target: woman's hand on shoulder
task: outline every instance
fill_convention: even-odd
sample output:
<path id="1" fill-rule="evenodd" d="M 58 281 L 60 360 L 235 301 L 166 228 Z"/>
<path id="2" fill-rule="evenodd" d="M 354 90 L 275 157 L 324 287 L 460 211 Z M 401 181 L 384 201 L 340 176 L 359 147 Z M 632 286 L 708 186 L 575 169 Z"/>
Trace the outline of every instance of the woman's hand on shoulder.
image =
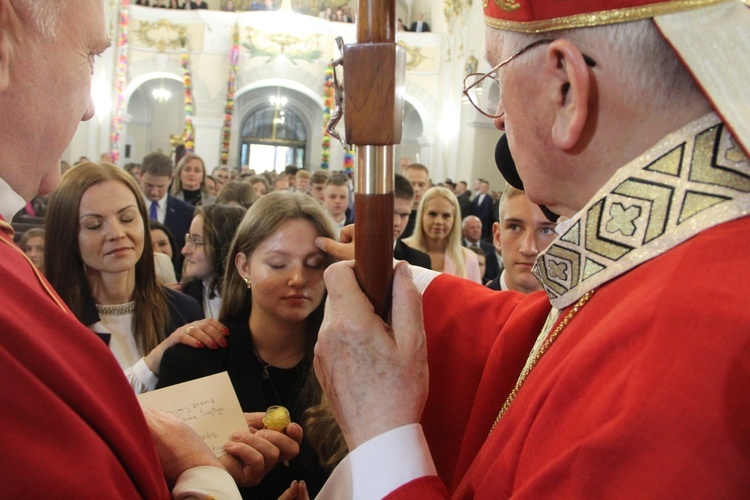
<path id="1" fill-rule="evenodd" d="M 180 343 L 199 348 L 219 349 L 221 347 L 227 347 L 227 340 L 224 338 L 230 334 L 229 329 L 217 320 L 212 318 L 206 318 L 201 320 L 195 321 L 182 326 L 175 330 L 164 342 L 172 341 L 169 346 Z"/>
<path id="2" fill-rule="evenodd" d="M 225 337 L 230 334 L 228 328 L 218 321 L 212 318 L 207 318 L 186 324 L 178 328 L 149 353 L 144 358 L 145 363 L 151 371 L 158 376 L 162 357 L 164 352 L 170 347 L 179 343 L 187 345 L 196 348 L 202 348 L 207 347 L 211 349 L 227 348 L 227 342 Z"/>

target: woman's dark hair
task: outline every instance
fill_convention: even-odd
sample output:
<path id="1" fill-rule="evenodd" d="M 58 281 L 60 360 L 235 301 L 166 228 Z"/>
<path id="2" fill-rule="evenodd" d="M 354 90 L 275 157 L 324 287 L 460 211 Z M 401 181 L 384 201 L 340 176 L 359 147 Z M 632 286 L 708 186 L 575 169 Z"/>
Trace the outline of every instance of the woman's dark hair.
<path id="1" fill-rule="evenodd" d="M 82 321 L 85 304 L 93 298 L 85 272 L 85 266 L 80 254 L 78 239 L 80 228 L 79 218 L 80 202 L 85 192 L 93 186 L 110 181 L 122 183 L 133 193 L 144 228 L 144 239 L 143 252 L 135 267 L 135 314 L 133 320 L 133 331 L 140 354 L 145 355 L 158 345 L 163 339 L 168 317 L 168 308 L 165 293 L 157 281 L 152 243 L 148 222 L 149 218 L 142 192 L 133 177 L 123 170 L 110 164 L 89 162 L 77 165 L 66 173 L 50 198 L 46 220 L 45 271 L 49 281 L 78 319 Z"/>
<path id="2" fill-rule="evenodd" d="M 171 259 L 176 273 L 177 273 L 179 266 L 179 258 L 181 254 L 181 248 L 177 248 L 176 240 L 175 240 L 171 230 L 162 223 L 157 220 L 149 220 L 150 228 L 152 230 L 159 230 L 165 233 L 169 242 L 170 246 L 172 250 L 172 255 Z M 179 273 L 178 276 L 179 279 Z"/>
<path id="3" fill-rule="evenodd" d="M 203 220 L 203 230 L 204 250 L 212 271 L 212 276 L 208 281 L 209 299 L 221 294 L 227 262 L 226 261 L 234 235 L 247 210 L 243 207 L 234 205 L 213 204 L 206 206 L 198 206 L 195 212 L 195 217 L 201 216 Z"/>

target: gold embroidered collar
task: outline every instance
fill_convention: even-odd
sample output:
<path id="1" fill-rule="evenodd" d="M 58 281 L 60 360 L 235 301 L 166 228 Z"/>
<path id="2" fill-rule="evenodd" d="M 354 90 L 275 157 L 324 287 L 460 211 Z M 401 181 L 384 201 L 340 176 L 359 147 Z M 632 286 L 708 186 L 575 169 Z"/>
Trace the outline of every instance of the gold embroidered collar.
<path id="1" fill-rule="evenodd" d="M 533 272 L 544 287 L 553 306 L 561 309 L 573 303 L 589 291 L 663 253 L 712 226 L 750 214 L 750 163 L 716 114 L 711 113 L 670 135 L 634 161 L 618 170 L 613 177 L 569 223 L 566 230 L 537 259 Z"/>

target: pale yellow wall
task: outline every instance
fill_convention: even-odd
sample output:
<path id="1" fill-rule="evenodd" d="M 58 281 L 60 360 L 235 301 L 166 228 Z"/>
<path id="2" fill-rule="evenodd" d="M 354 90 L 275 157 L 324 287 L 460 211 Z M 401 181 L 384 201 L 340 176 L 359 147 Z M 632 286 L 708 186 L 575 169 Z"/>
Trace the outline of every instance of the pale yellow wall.
<path id="1" fill-rule="evenodd" d="M 422 133 L 396 149 L 398 155 L 412 156 L 430 164 L 436 180 L 441 181 L 446 177 L 468 180 L 481 176 L 489 179 L 493 188 L 500 182 L 492 161 L 493 152 L 499 133 L 488 124 L 472 126 L 473 116 L 467 116 L 461 103 L 460 87 L 467 59 L 475 56 L 480 70 L 486 70 L 483 47 L 484 29 L 481 2 L 473 2 L 471 11 L 458 22 L 444 20 L 443 3 L 431 0 L 414 0 L 411 4 L 412 20 L 420 10 L 428 11 L 427 20 L 433 28 L 432 34 L 399 33 L 398 40 L 418 55 L 419 62 L 407 70 L 406 94 L 422 120 Z M 180 12 L 134 8 L 131 23 L 130 52 L 130 79 L 162 73 L 181 79 L 180 48 L 169 48 L 162 52 L 145 44 L 134 32 L 140 20 L 154 21 L 163 18 L 187 27 L 190 43 L 196 115 L 208 129 L 223 118 L 227 71 L 227 52 L 232 28 L 237 21 L 244 27 L 273 32 L 262 13 L 231 14 L 216 11 Z M 282 57 L 271 61 L 261 57 L 250 58 L 244 48 L 239 62 L 237 89 L 249 88 L 263 78 L 274 77 L 298 86 L 309 94 L 310 104 L 320 113 L 323 85 L 323 70 L 330 59 L 339 55 L 334 42 L 335 35 L 343 35 L 347 43 L 354 42 L 356 26 L 327 22 L 311 17 L 305 19 L 305 27 L 320 33 L 318 45 L 324 52 L 316 62 L 297 61 L 293 64 Z M 107 149 L 112 110 L 100 109 L 96 119 L 88 124 L 82 124 L 64 158 L 70 160 L 83 154 L 94 156 Z M 155 117 L 148 126 L 140 124 L 127 131 L 128 141 L 135 142 L 134 154 L 157 148 L 170 149 L 165 139 L 153 136 L 153 129 L 178 134 L 181 128 L 181 118 L 172 113 L 172 123 L 167 116 Z M 316 169 L 319 160 L 322 123 L 312 123 L 310 157 L 312 170 Z M 114 80 L 116 49 L 106 53 L 99 67 L 107 69 L 110 86 Z M 215 164 L 219 154 L 213 134 L 206 147 L 198 133 L 196 147 L 210 148 L 208 163 Z M 237 156 L 237 131 L 243 117 L 235 107 L 231 152 L 232 158 Z M 332 167 L 343 158 L 336 143 L 331 141 Z M 105 0 L 110 26 L 115 26 L 116 13 L 112 9 L 113 2 Z M 398 0 L 396 13 L 406 19 L 406 1 Z M 211 7 L 218 8 L 222 0 L 209 0 Z M 292 35 L 298 35 L 305 29 L 293 31 Z"/>

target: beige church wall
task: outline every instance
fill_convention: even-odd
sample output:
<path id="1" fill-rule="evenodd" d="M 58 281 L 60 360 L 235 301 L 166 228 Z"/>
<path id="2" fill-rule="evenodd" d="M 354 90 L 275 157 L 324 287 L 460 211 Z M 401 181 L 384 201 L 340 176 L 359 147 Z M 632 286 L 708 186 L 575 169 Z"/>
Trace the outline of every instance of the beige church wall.
<path id="1" fill-rule="evenodd" d="M 242 43 L 236 82 L 237 93 L 231 135 L 229 165 L 239 165 L 240 128 L 244 119 L 261 104 L 260 89 L 280 87 L 294 93 L 308 136 L 306 168 L 317 169 L 321 153 L 324 73 L 328 61 L 339 56 L 334 39 L 340 34 L 348 44 L 355 41 L 355 25 L 329 22 L 311 16 L 296 16 L 300 24 L 280 26 L 278 13 L 260 12 L 229 13 L 218 11 L 167 11 L 133 6 L 130 10 L 131 20 L 127 98 L 131 97 L 139 86 L 157 84 L 161 78 L 182 79 L 180 38 L 188 39 L 193 84 L 196 149 L 210 166 L 218 163 L 224 112 L 229 49 L 235 24 L 239 26 Z M 496 132 L 490 130 L 465 134 L 463 130 L 470 121 L 464 114 L 460 89 L 468 60 L 473 56 L 482 68 L 483 26 L 480 1 L 474 3 L 462 22 L 445 19 L 442 2 L 397 0 L 397 14 L 410 10 L 414 19 L 418 10 L 430 10 L 427 20 L 433 28 L 433 33 L 398 33 L 397 38 L 407 52 L 405 99 L 413 109 L 408 121 L 415 134 L 395 149 L 428 163 L 435 179 L 473 177 L 475 148 L 495 147 L 493 141 L 483 138 Z M 80 126 L 66 156 L 73 159 L 83 154 L 94 156 L 107 149 L 111 130 L 112 110 L 100 109 L 96 120 Z M 159 140 L 147 139 L 151 127 L 129 133 L 127 125 L 121 140 L 121 150 L 128 141 L 138 143 L 133 152 L 158 146 Z M 97 72 L 104 71 L 103 83 L 113 86 L 116 51 L 114 46 L 97 65 Z M 343 168 L 343 152 L 336 141 L 331 140 L 331 168 Z M 105 0 L 113 42 L 117 40 L 115 1 Z M 180 128 L 181 117 L 172 112 L 175 123 L 158 122 L 160 127 Z M 147 30 L 140 29 L 145 23 L 151 23 Z M 182 99 L 179 91 L 172 99 Z M 343 119 L 338 131 L 343 133 Z"/>

